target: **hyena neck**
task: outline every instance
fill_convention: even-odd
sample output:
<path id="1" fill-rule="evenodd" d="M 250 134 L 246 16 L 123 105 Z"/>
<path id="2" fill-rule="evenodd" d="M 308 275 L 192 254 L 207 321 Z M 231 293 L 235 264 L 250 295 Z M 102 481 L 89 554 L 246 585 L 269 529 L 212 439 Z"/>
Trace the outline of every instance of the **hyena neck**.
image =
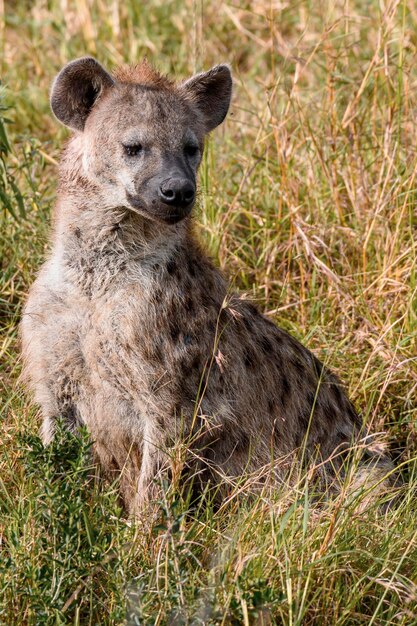
<path id="1" fill-rule="evenodd" d="M 132 268 L 148 273 L 150 268 L 165 265 L 178 249 L 186 250 L 194 245 L 189 224 L 182 222 L 174 226 L 155 223 L 123 208 L 101 209 L 98 198 L 88 197 L 78 199 L 76 194 L 61 196 L 57 206 L 54 245 L 54 252 L 58 253 L 70 280 L 76 283 L 89 295 L 105 290 L 110 283 L 116 280 L 124 280 Z"/>
<path id="2" fill-rule="evenodd" d="M 191 239 L 190 219 L 186 219 L 175 225 L 169 225 L 150 220 L 123 206 L 109 207 L 99 190 L 86 185 L 84 180 L 74 181 L 73 189 L 62 190 L 56 207 L 55 224 L 55 239 L 59 244 L 75 254 L 79 254 L 83 250 L 93 249 L 100 257 L 100 250 L 106 255 L 113 249 L 127 258 L 132 257 L 138 260 L 160 255 L 167 250 L 172 250 Z"/>

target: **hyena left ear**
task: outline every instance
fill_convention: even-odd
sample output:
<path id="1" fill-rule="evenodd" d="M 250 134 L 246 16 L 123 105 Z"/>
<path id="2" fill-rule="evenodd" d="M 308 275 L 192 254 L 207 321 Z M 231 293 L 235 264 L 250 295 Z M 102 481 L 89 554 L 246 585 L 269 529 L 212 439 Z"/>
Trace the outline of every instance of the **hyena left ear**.
<path id="1" fill-rule="evenodd" d="M 52 110 L 58 120 L 72 129 L 82 131 L 88 116 L 99 97 L 104 90 L 114 85 L 114 80 L 93 57 L 83 57 L 67 64 L 60 72 L 53 82 L 50 101 Z"/>
<path id="2" fill-rule="evenodd" d="M 230 68 L 226 65 L 217 65 L 208 71 L 195 75 L 182 84 L 180 88 L 182 92 L 195 103 L 203 115 L 205 122 L 206 132 L 209 132 L 222 123 L 228 111 L 232 93 L 232 79 Z"/>

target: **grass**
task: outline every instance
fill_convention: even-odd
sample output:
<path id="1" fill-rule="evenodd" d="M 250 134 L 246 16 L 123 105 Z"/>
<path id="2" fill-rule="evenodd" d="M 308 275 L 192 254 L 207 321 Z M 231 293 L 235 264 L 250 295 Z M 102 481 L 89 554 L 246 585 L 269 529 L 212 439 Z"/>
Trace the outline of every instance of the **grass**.
<path id="1" fill-rule="evenodd" d="M 0 211 L 2 400 L 0 423 L 0 623 L 9 625 L 108 624 L 176 624 L 400 625 L 417 624 L 417 537 L 415 492 L 417 485 L 417 298 L 417 158 L 417 71 L 417 11 L 410 0 L 313 2 L 189 0 L 153 0 L 143 5 L 132 0 L 42 0 L 6 2 L 0 5 L 2 128 L 7 129 L 8 143 L 0 132 L 2 193 L 8 194 Z M 207 248 L 239 288 L 251 294 L 269 316 L 296 336 L 341 375 L 357 407 L 374 430 L 387 432 L 387 442 L 407 481 L 402 500 L 384 514 L 376 503 L 361 508 L 344 494 L 331 502 L 318 504 L 304 479 L 296 487 L 237 506 L 234 497 L 216 512 L 210 502 L 188 513 L 186 503 L 168 485 L 160 505 L 162 521 L 150 531 L 128 523 L 117 502 L 117 485 L 103 485 L 94 478 L 87 435 L 71 436 L 63 431 L 52 446 L 45 450 L 38 439 L 39 414 L 18 382 L 19 366 L 17 328 L 23 300 L 45 255 L 57 175 L 54 167 L 67 132 L 52 119 L 47 95 L 52 78 L 66 61 L 86 53 L 96 55 L 106 67 L 148 56 L 161 70 L 183 77 L 224 60 L 231 63 L 237 84 L 229 121 L 211 137 L 201 172 L 202 197 L 198 218 Z"/>

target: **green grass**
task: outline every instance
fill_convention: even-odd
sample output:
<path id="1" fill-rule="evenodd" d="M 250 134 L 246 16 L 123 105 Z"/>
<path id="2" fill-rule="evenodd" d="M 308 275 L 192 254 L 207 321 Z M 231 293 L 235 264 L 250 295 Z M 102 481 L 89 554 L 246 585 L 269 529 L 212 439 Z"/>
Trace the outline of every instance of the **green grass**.
<path id="1" fill-rule="evenodd" d="M 0 536 L 0 623 L 5 625 L 110 624 L 183 624 L 394 625 L 417 624 L 417 402 L 417 209 L 417 69 L 417 14 L 412 1 L 287 2 L 256 0 L 225 3 L 215 0 L 153 0 L 147 3 L 113 0 L 42 0 L 11 2 L 0 3 L 1 96 L 8 144 L 0 133 L 0 190 L 8 196 L 0 209 L 1 293 Z M 209 501 L 187 513 L 187 503 L 167 484 L 160 506 L 162 522 L 152 529 L 129 523 L 117 501 L 117 486 L 98 482 L 90 457 L 90 445 L 85 432 L 76 437 L 64 433 L 46 450 L 37 438 L 40 416 L 18 381 L 20 369 L 17 328 L 22 303 L 46 252 L 57 175 L 55 165 L 67 133 L 49 112 L 48 91 L 52 78 L 65 62 L 89 52 L 109 67 L 146 56 L 162 70 L 181 77 L 223 61 L 231 62 L 237 86 L 229 120 L 211 137 L 201 172 L 202 198 L 198 218 L 207 247 L 238 288 L 249 293 L 272 319 L 295 335 L 342 376 L 355 403 L 374 430 L 387 432 L 387 442 L 407 481 L 402 499 L 385 514 L 376 501 L 366 506 L 364 496 L 349 497 L 343 493 L 328 503 L 318 503 L 304 480 L 269 497 L 237 503 L 236 493 L 217 512 Z"/>

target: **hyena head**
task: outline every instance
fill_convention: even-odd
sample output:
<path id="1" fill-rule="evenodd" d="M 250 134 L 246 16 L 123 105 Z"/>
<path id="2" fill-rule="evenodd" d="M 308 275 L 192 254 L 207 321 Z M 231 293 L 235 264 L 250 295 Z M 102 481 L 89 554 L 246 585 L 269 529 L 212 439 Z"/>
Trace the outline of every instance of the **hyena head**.
<path id="1" fill-rule="evenodd" d="M 51 94 L 51 107 L 58 120 L 75 131 L 81 152 L 83 175 L 98 186 L 107 206 L 128 208 L 149 219 L 173 224 L 188 216 L 195 202 L 196 190 L 196 173 L 202 157 L 205 135 L 223 121 L 229 108 L 232 86 L 230 70 L 226 65 L 219 65 L 204 73 L 198 74 L 183 83 L 177 84 L 158 74 L 146 61 L 135 67 L 120 70 L 112 77 L 94 58 L 86 57 L 71 62 L 63 68 L 54 81 Z"/>

